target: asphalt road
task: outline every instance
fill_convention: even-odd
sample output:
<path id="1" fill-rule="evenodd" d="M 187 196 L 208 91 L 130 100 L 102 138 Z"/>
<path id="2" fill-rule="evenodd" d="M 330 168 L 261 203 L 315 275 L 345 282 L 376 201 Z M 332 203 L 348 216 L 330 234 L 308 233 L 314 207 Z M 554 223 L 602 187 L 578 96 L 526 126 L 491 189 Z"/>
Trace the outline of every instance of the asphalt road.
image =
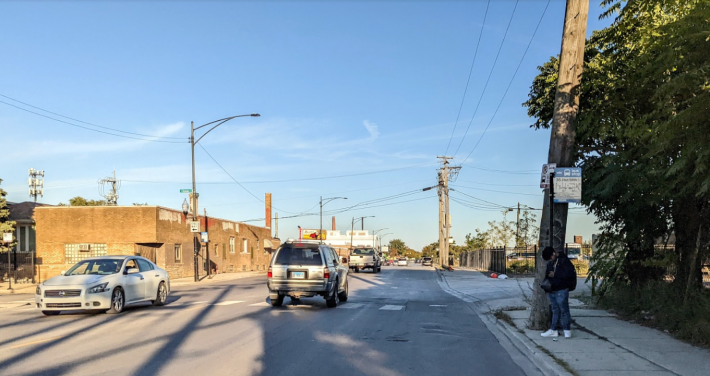
<path id="1" fill-rule="evenodd" d="M 431 268 L 413 264 L 407 267 L 384 267 L 379 275 L 366 272 L 349 274 L 350 299 L 334 309 L 327 309 L 322 298 L 305 298 L 298 302 L 286 300 L 283 308 L 271 308 L 264 277 L 245 278 L 217 284 L 175 287 L 164 307 L 141 306 L 129 307 L 120 315 L 78 313 L 46 317 L 37 310 L 24 306 L 0 309 L 0 375 L 307 375 L 318 374 L 341 375 L 499 375 L 512 376 L 525 374 L 467 304 L 443 291 L 439 286 L 436 272 Z M 31 295 L 16 295 L 15 300 L 31 299 Z"/>

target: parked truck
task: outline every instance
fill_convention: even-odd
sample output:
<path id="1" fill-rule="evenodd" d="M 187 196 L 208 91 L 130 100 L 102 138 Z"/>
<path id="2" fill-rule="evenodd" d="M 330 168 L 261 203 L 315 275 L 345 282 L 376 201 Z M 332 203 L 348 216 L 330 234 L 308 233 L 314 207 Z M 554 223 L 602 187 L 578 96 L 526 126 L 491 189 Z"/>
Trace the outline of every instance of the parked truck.
<path id="1" fill-rule="evenodd" d="M 356 248 L 350 253 L 349 262 L 350 269 L 356 272 L 365 269 L 370 269 L 373 273 L 377 273 L 381 271 L 382 261 L 381 255 L 374 248 L 368 247 L 359 247 L 361 248 Z"/>

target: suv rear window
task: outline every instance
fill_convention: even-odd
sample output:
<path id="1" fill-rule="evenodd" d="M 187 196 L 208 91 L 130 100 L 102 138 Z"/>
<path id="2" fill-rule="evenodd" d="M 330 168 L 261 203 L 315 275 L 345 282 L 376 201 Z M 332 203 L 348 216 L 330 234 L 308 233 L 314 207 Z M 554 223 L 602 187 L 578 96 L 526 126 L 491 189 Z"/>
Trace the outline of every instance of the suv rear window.
<path id="1" fill-rule="evenodd" d="M 319 249 L 313 248 L 303 248 L 283 247 L 277 254 L 274 264 L 279 265 L 322 265 L 321 253 Z"/>
<path id="2" fill-rule="evenodd" d="M 353 254 L 360 255 L 370 255 L 375 253 L 374 249 L 370 248 L 358 248 L 353 251 Z"/>
<path id="3" fill-rule="evenodd" d="M 430 261 L 433 259 L 429 257 L 425 257 L 424 256 L 423 261 Z"/>

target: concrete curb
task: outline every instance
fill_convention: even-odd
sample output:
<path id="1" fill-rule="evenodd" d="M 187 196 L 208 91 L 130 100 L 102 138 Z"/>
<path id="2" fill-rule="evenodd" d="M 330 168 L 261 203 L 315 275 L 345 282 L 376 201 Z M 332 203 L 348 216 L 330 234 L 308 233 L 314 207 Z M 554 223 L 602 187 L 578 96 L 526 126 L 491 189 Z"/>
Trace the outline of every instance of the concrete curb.
<path id="1" fill-rule="evenodd" d="M 492 315 L 484 313 L 480 306 L 485 304 L 485 303 L 460 291 L 456 290 L 449 285 L 444 273 L 437 269 L 442 289 L 448 293 L 468 303 L 473 312 L 477 314 L 482 321 L 506 349 L 515 361 L 515 356 L 503 342 L 509 343 L 532 363 L 539 371 L 545 375 L 554 376 L 568 376 L 572 375 L 562 367 L 549 355 L 539 350 L 533 341 L 506 323 L 496 319 Z"/>
<path id="2" fill-rule="evenodd" d="M 182 286 L 201 285 L 214 283 L 231 281 L 232 280 L 264 275 L 267 273 L 264 271 L 253 271 L 255 272 L 250 272 L 228 273 L 220 274 L 217 276 L 229 275 L 228 279 L 227 277 L 208 279 L 206 278 L 197 282 L 191 281 L 171 281 L 170 285 L 171 287 Z"/>

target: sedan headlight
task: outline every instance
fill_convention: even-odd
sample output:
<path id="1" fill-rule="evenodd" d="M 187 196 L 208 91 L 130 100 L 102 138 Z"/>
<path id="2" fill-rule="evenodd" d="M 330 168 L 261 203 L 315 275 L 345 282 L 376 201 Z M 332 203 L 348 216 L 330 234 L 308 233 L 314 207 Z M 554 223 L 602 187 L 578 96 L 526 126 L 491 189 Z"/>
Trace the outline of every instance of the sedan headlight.
<path id="1" fill-rule="evenodd" d="M 36 288 L 36 295 L 41 295 L 41 289 L 39 285 Z"/>
<path id="2" fill-rule="evenodd" d="M 109 290 L 107 287 L 108 286 L 108 282 L 107 282 L 95 286 L 88 289 L 87 292 L 88 294 L 95 293 L 100 293 L 105 292 Z"/>

